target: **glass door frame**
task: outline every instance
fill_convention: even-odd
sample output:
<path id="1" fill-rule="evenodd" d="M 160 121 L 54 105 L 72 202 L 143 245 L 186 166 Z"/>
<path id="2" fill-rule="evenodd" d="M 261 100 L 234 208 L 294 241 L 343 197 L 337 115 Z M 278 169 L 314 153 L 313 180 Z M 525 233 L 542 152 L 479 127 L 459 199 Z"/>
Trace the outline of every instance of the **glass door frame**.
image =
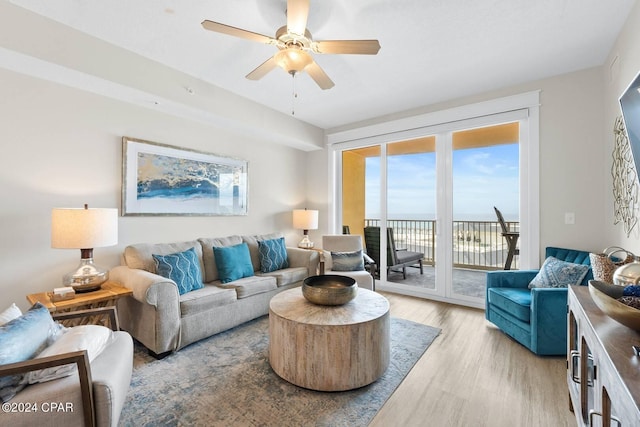
<path id="1" fill-rule="evenodd" d="M 339 233 L 341 224 L 341 204 L 342 196 L 341 173 L 342 169 L 341 154 L 345 150 L 379 145 L 381 149 L 381 247 L 386 247 L 387 194 L 386 185 L 386 144 L 425 136 L 436 135 L 436 168 L 440 177 L 445 176 L 445 181 L 437 186 L 437 199 L 447 203 L 437 203 L 436 224 L 451 220 L 453 207 L 452 198 L 440 192 L 450 192 L 452 187 L 451 165 L 445 162 L 451 162 L 451 136 L 454 131 L 516 121 L 520 121 L 520 220 L 521 224 L 520 269 L 539 267 L 539 183 L 539 90 L 514 96 L 378 124 L 345 131 L 327 133 L 330 201 L 328 224 L 330 233 Z M 448 282 L 452 267 L 452 256 L 447 245 L 437 245 L 435 256 L 442 268 L 437 274 L 435 292 L 413 291 L 404 289 L 382 280 L 379 289 L 477 307 L 483 307 L 483 304 L 459 298 L 451 298 Z M 443 241 L 450 241 L 452 234 L 450 227 L 437 226 L 437 238 Z M 380 272 L 386 272 L 386 257 L 381 256 Z"/>

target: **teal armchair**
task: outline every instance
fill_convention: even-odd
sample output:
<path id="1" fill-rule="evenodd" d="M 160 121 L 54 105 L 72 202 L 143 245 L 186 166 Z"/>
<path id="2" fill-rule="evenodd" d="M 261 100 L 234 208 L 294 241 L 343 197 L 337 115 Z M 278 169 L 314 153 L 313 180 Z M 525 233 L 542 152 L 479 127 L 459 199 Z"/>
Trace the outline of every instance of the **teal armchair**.
<path id="1" fill-rule="evenodd" d="M 537 274 L 539 270 L 501 270 L 487 273 L 485 317 L 508 335 L 538 355 L 566 355 L 567 343 L 567 288 L 540 288 L 528 289 L 528 284 Z M 589 252 L 553 247 L 547 247 L 546 257 L 553 256 L 558 259 L 579 264 L 590 265 Z M 587 285 L 588 281 L 593 278 L 591 267 L 580 285 Z"/>

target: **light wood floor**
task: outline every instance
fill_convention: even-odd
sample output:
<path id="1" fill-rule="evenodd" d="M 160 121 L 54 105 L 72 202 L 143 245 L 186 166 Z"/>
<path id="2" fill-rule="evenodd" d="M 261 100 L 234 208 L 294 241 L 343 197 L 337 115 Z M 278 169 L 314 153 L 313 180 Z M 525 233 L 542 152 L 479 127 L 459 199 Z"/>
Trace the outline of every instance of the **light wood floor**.
<path id="1" fill-rule="evenodd" d="M 562 357 L 538 357 L 503 333 L 484 318 L 485 311 L 389 293 L 382 293 L 390 300 L 392 316 L 442 328 L 441 333 L 378 413 L 370 425 L 376 427 L 401 426 L 442 427 L 465 426 L 510 427 L 541 426 L 557 427 L 577 425 L 574 416 L 570 411 L 566 379 L 566 360 Z"/>

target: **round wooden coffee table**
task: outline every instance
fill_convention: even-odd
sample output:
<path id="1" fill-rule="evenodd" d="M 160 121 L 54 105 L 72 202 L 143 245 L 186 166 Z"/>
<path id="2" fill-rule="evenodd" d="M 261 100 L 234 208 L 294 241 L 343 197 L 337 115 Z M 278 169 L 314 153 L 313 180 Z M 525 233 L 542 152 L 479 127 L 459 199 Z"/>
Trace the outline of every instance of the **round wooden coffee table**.
<path id="1" fill-rule="evenodd" d="M 305 299 L 299 287 L 279 293 L 271 299 L 269 317 L 269 360 L 274 371 L 282 378 L 298 386 L 319 391 L 340 391 L 358 388 L 374 382 L 387 370 L 390 358 L 390 335 L 389 302 L 382 296 L 366 289 L 358 289 L 357 297 L 345 305 L 337 306 L 324 306 L 312 304 Z"/>

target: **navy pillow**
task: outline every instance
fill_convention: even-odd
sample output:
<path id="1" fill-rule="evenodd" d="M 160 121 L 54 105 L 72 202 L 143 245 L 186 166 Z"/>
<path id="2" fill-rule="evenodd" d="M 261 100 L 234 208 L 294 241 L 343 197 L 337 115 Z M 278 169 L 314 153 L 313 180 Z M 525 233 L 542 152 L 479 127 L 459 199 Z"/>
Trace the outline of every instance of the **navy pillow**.
<path id="1" fill-rule="evenodd" d="M 54 322 L 47 308 L 40 303 L 36 303 L 23 315 L 5 324 L 0 327 L 0 365 L 25 361 L 31 359 L 41 352 L 49 343 L 48 341 L 59 332 L 60 326 Z M 0 377 L 0 397 L 4 403 L 9 400 L 26 385 L 23 374 Z"/>
<path id="2" fill-rule="evenodd" d="M 279 237 L 281 238 L 258 241 L 258 245 L 260 262 L 262 272 L 266 273 L 290 267 L 289 266 L 288 258 L 285 244 L 284 237 Z"/>
<path id="3" fill-rule="evenodd" d="M 350 252 L 331 252 L 332 267 L 331 268 L 332 271 L 360 271 L 364 270 L 364 260 L 362 250 Z"/>
<path id="4" fill-rule="evenodd" d="M 165 255 L 160 255 L 152 254 L 156 267 L 157 274 L 172 280 L 177 284 L 179 293 L 181 295 L 191 291 L 203 288 L 202 277 L 199 261 L 194 247 L 182 252 Z"/>
<path id="5" fill-rule="evenodd" d="M 220 247 L 213 247 L 214 256 L 220 279 L 222 283 L 228 283 L 246 277 L 250 277 L 254 275 L 253 266 L 251 261 L 249 249 L 247 243 L 242 243 L 237 245 Z"/>

